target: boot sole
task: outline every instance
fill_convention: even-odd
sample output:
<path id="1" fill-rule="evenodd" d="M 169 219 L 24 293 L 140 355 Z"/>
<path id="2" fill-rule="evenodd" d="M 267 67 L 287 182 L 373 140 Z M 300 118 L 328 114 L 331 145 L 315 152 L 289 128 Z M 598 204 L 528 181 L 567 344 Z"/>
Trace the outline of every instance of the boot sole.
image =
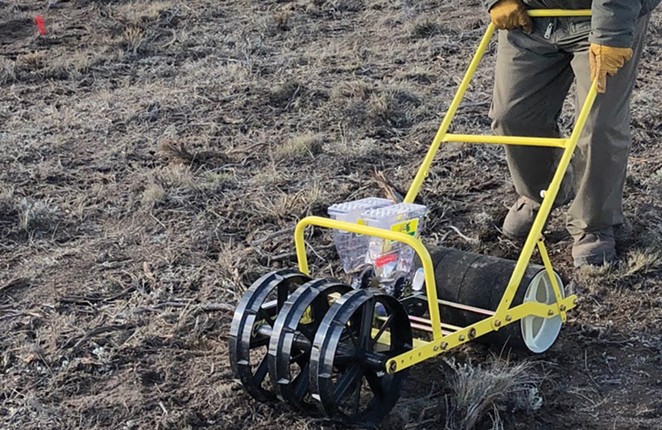
<path id="1" fill-rule="evenodd" d="M 612 263 L 615 259 L 616 255 L 615 249 L 607 252 L 603 252 L 599 254 L 594 254 L 590 255 L 573 257 L 573 262 L 575 267 L 594 266 L 601 266 Z"/>

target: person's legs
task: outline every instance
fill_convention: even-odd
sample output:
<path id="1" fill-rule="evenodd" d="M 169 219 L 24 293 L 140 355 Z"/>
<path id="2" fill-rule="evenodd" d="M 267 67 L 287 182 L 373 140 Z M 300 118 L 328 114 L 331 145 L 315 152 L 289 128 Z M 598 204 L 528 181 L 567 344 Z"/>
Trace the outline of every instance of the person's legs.
<path id="1" fill-rule="evenodd" d="M 496 63 L 494 91 L 490 116 L 493 120 L 492 127 L 497 134 L 512 136 L 559 137 L 558 120 L 565 97 L 573 80 L 571 65 L 572 54 L 560 51 L 556 45 L 542 35 L 546 26 L 538 23 L 531 36 L 519 31 L 500 31 Z M 511 176 L 517 193 L 522 197 L 511 209 L 503 225 L 504 233 L 513 238 L 523 238 L 529 232 L 537 204 L 542 199 L 540 193 L 548 187 L 556 168 L 561 151 L 555 148 L 516 146 L 508 145 L 505 150 Z M 571 181 L 565 181 L 555 202 L 562 204 L 572 196 Z"/>
<path id="2" fill-rule="evenodd" d="M 613 236 L 613 227 L 623 223 L 622 197 L 628 156 L 631 144 L 629 103 L 636 77 L 637 67 L 642 50 L 649 17 L 645 16 L 640 18 L 637 24 L 633 49 L 634 55 L 615 76 L 608 78 L 606 92 L 597 97 L 574 155 L 573 164 L 576 196 L 568 212 L 567 229 L 574 238 L 573 256 L 576 265 L 593 264 L 600 264 L 615 257 L 615 244 Z M 582 106 L 591 85 L 588 54 L 588 41 L 578 45 L 571 64 L 577 78 L 577 110 Z"/>

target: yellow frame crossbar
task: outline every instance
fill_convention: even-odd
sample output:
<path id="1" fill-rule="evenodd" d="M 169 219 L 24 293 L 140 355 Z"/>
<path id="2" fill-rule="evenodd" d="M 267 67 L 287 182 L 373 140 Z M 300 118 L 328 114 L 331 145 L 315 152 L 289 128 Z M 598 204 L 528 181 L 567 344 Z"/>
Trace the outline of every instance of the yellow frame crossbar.
<path id="1" fill-rule="evenodd" d="M 455 331 L 443 333 L 434 270 L 430 255 L 420 239 L 398 232 L 313 216 L 302 219 L 297 225 L 295 231 L 295 246 L 300 271 L 309 274 L 304 233 L 307 226 L 315 226 L 371 236 L 403 243 L 414 249 L 423 266 L 432 335 L 432 341 L 414 339 L 414 349 L 387 360 L 386 369 L 390 374 L 399 371 L 456 347 L 473 339 L 530 316 L 545 318 L 559 317 L 566 322 L 566 312 L 576 306 L 576 296 L 563 297 L 543 240 L 542 231 L 551 209 L 597 94 L 597 81 L 593 82 L 569 138 L 552 138 L 451 134 L 447 133 L 450 125 L 495 31 L 495 24 L 490 24 L 486 31 L 425 157 L 404 200 L 409 203 L 413 202 L 418 194 L 441 144 L 447 142 L 522 145 L 563 148 L 563 154 L 522 249 L 502 298 L 495 312 L 486 312 L 488 317 L 467 327 L 459 328 Z M 539 252 L 554 292 L 555 304 L 529 302 L 510 307 L 536 246 Z M 528 12 L 531 17 L 590 16 L 590 10 L 570 10 L 550 9 L 546 10 L 532 10 Z"/>
<path id="2" fill-rule="evenodd" d="M 475 135 L 453 134 L 444 134 L 441 142 L 472 143 L 498 144 L 528 146 L 543 146 L 565 148 L 567 144 L 567 139 L 559 138 L 541 138 L 521 137 L 509 136 L 487 135 Z"/>

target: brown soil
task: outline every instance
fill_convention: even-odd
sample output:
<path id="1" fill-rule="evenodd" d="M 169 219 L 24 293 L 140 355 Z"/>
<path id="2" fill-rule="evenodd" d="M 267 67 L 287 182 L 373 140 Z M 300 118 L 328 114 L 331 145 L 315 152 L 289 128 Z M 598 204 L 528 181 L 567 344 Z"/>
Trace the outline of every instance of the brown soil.
<path id="1" fill-rule="evenodd" d="M 227 336 L 235 305 L 252 280 L 274 268 L 296 265 L 291 234 L 298 218 L 323 214 L 330 203 L 407 189 L 485 26 L 486 16 L 478 1 L 334 0 L 53 1 L 47 2 L 0 0 L 0 428 L 105 428 L 330 429 L 334 424 L 307 419 L 280 405 L 258 404 L 234 380 L 228 365 Z M 541 376 L 542 408 L 528 414 L 505 408 L 501 413 L 505 428 L 662 429 L 662 245 L 662 160 L 658 143 L 662 135 L 661 40 L 662 14 L 654 17 L 633 101 L 633 152 L 625 193 L 628 228 L 619 244 L 619 262 L 607 270 L 575 271 L 571 264 L 560 210 L 550 222 L 550 253 L 559 270 L 574 283 L 581 300 L 553 349 L 541 357 L 510 356 L 511 362 L 530 360 Z M 519 248 L 495 232 L 513 198 L 501 148 L 450 145 L 443 147 L 418 200 L 431 208 L 426 243 L 514 258 Z M 440 358 L 414 368 L 406 392 L 382 428 L 443 428 L 448 389 Z M 488 134 L 493 45 L 455 121 L 454 130 Z M 324 276 L 339 273 L 329 234 L 316 230 L 310 235 L 312 272 Z M 477 363 L 501 351 L 473 344 L 448 356 Z M 39 38 L 33 16 L 45 17 L 47 35 Z M 566 128 L 571 122 L 571 108 L 562 120 Z M 487 415 L 478 428 L 493 426 Z"/>

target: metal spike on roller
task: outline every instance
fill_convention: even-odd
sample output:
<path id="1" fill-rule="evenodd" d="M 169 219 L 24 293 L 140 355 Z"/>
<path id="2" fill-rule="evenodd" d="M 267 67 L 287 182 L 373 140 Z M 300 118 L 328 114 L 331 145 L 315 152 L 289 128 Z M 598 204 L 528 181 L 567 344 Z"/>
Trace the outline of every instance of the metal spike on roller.
<path id="1" fill-rule="evenodd" d="M 231 369 L 252 397 L 260 401 L 284 401 L 302 413 L 325 416 L 350 426 L 373 427 L 393 408 L 399 397 L 410 367 L 470 341 L 484 341 L 501 347 L 505 344 L 540 354 L 554 345 L 568 312 L 576 306 L 576 296 L 565 297 L 561 278 L 553 269 L 542 236 L 543 228 L 596 95 L 596 88 L 593 84 L 570 137 L 555 139 L 448 134 L 449 126 L 494 32 L 494 26 L 490 24 L 403 203 L 396 205 L 387 200 L 374 198 L 345 203 L 356 210 L 332 218 L 306 217 L 295 228 L 295 245 L 299 268 L 274 271 L 256 280 L 240 301 L 233 318 L 229 339 Z M 413 204 L 441 144 L 447 142 L 505 144 L 521 144 L 560 147 L 564 150 L 555 174 L 547 189 L 532 228 L 517 260 L 513 261 L 445 248 L 426 249 L 420 237 L 424 217 L 419 210 L 423 206 Z M 345 271 L 357 273 L 352 282 L 310 278 L 303 231 L 310 225 L 333 230 L 335 243 Z M 381 224 L 373 221 L 404 206 L 416 207 L 416 215 Z M 536 16 L 590 15 L 590 11 L 529 11 Z M 536 248 L 543 265 L 533 265 L 529 262 Z M 414 260 L 421 266 L 412 280 Z M 360 208 L 359 202 L 370 203 L 372 209 Z"/>

